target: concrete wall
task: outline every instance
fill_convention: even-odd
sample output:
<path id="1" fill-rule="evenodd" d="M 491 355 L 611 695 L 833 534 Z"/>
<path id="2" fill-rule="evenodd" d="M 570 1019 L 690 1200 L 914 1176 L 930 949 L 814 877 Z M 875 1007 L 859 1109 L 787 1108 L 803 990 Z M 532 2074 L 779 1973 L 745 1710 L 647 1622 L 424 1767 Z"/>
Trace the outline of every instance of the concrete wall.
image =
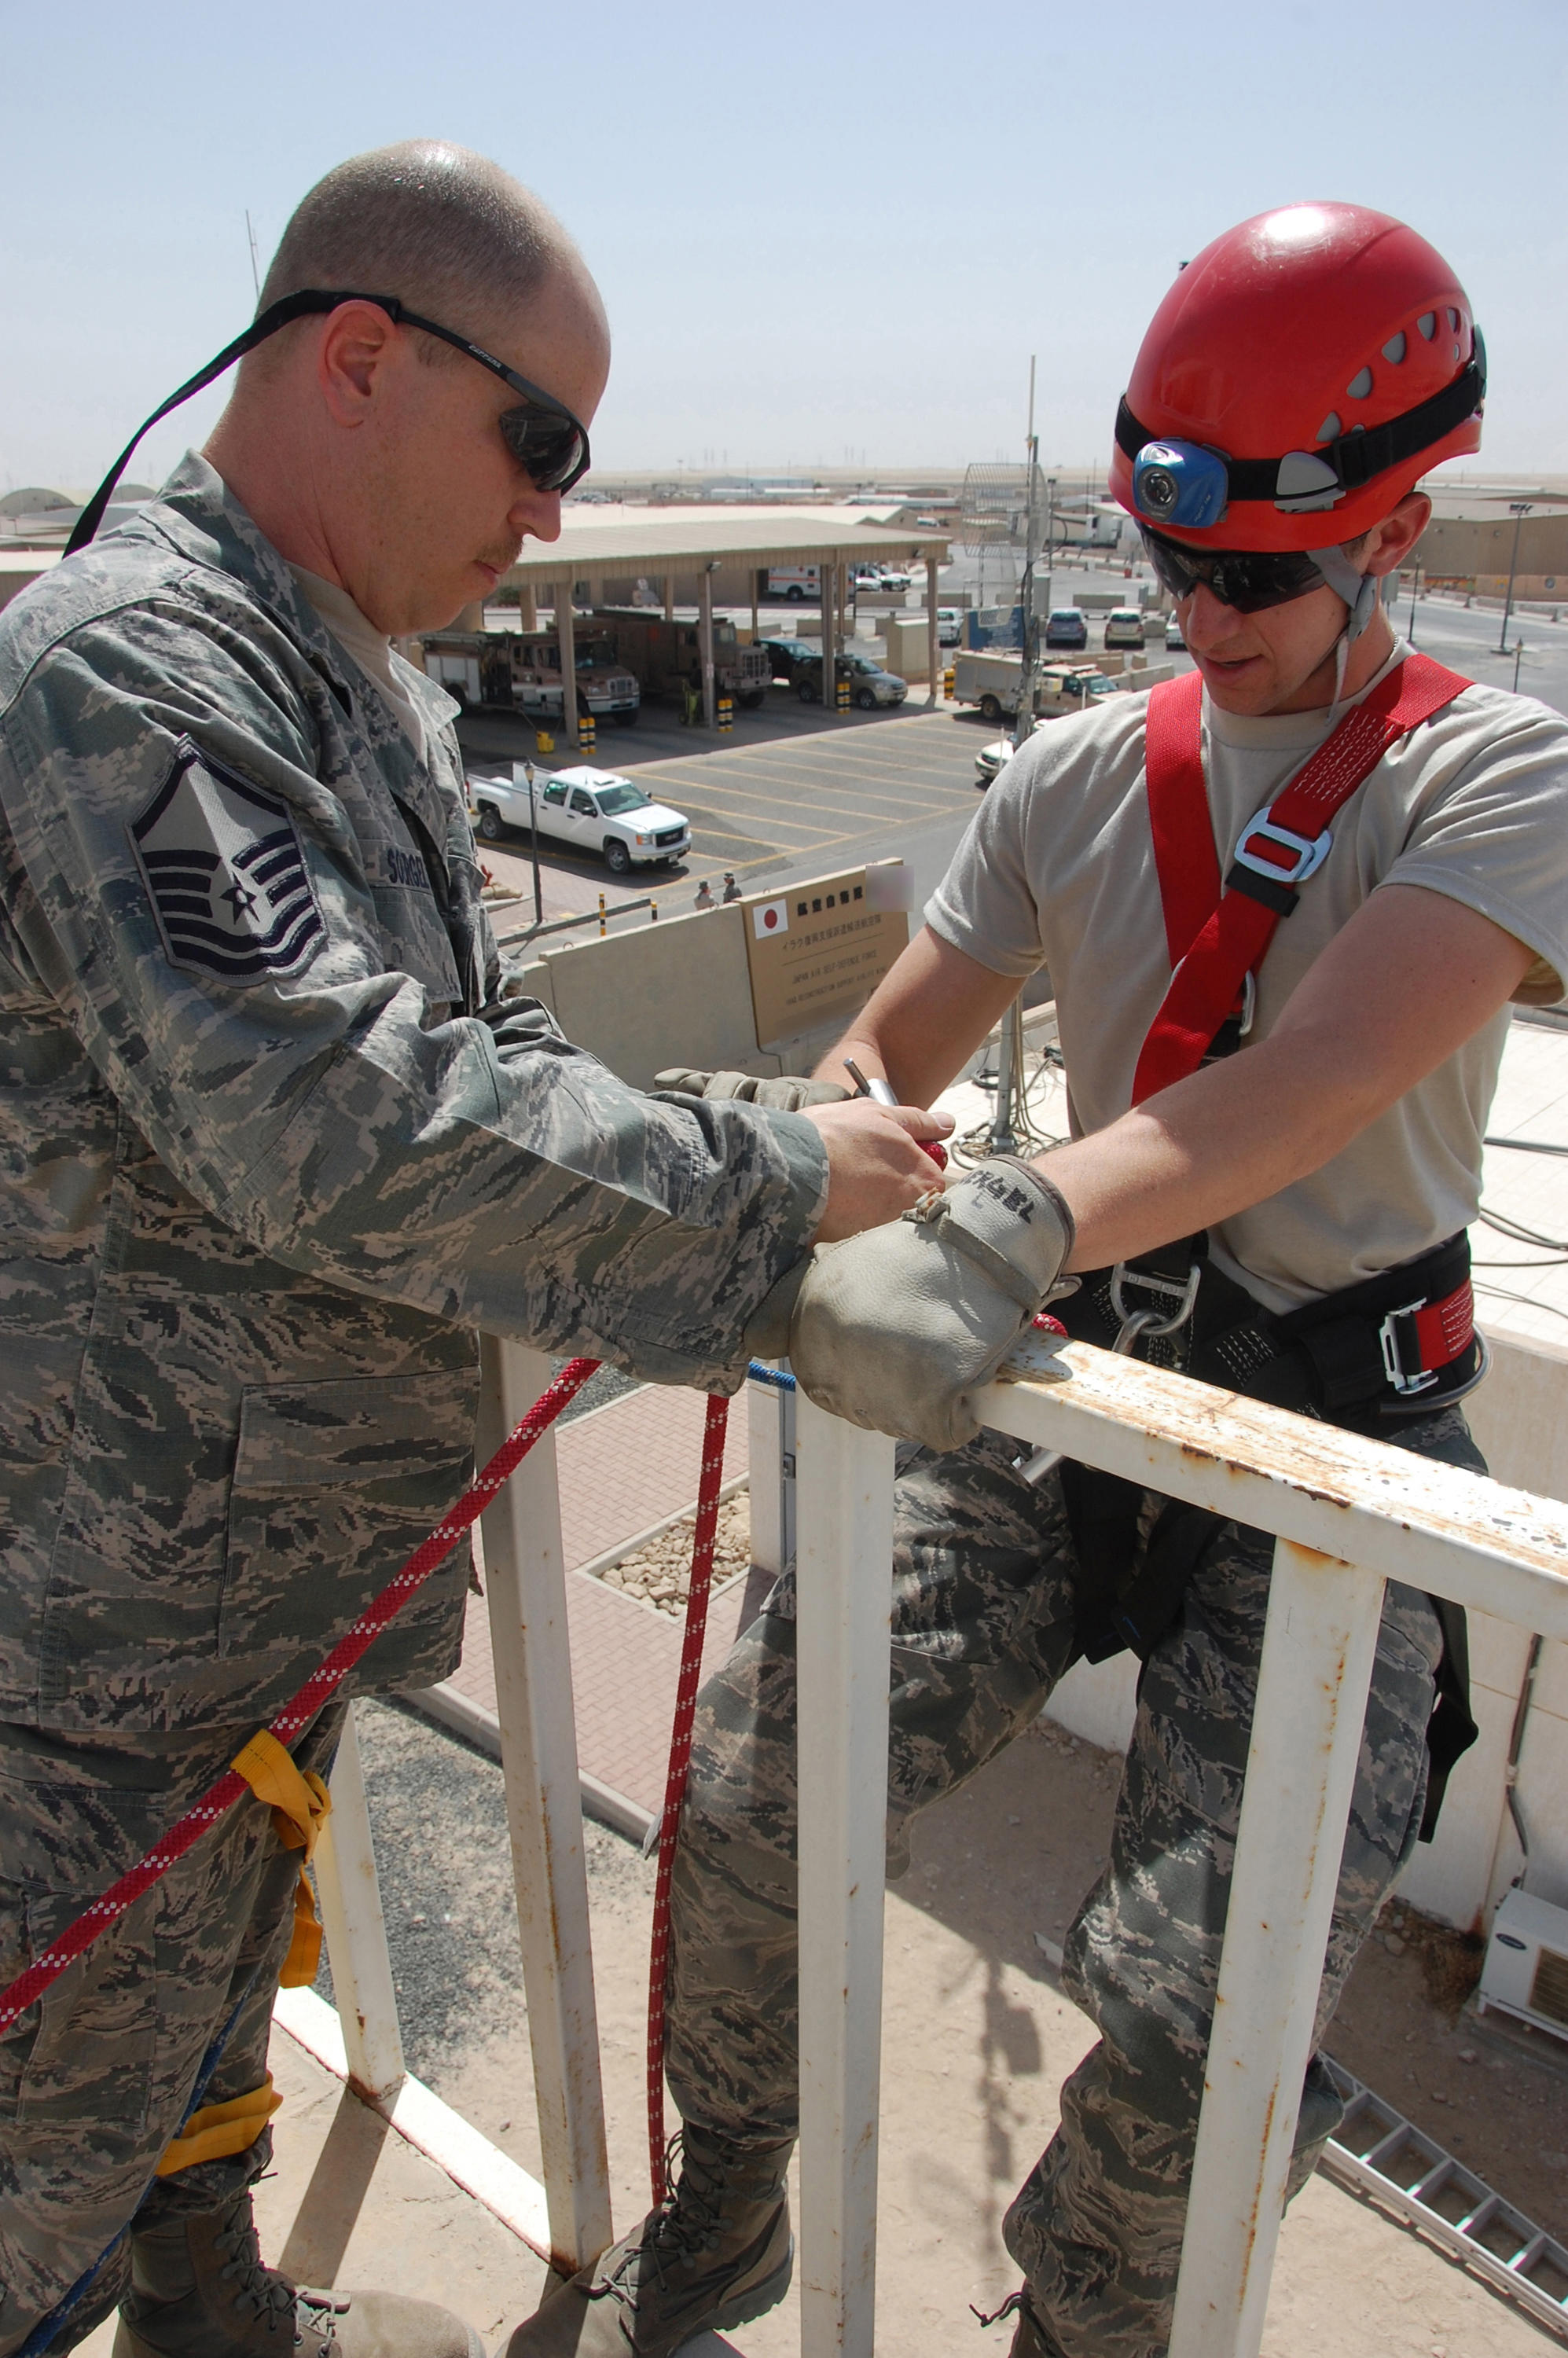
<path id="1" fill-rule="evenodd" d="M 844 1030 L 843 1014 L 772 1054 L 757 1048 L 744 928 L 746 911 L 734 904 L 622 928 L 573 946 L 542 947 L 537 959 L 524 969 L 524 988 L 551 1009 L 569 1040 L 589 1050 L 633 1087 L 651 1088 L 657 1071 L 677 1065 L 706 1069 L 729 1068 L 762 1075 L 808 1071 Z"/>
<path id="2" fill-rule="evenodd" d="M 1419 1846 L 1401 1880 L 1401 1895 L 1425 1912 L 1463 1929 L 1479 1924 L 1519 1870 L 1521 1856 L 1506 1806 L 1504 1776 L 1510 1733 L 1530 1634 L 1487 1614 L 1469 1615 L 1473 1711 L 1480 1731 L 1477 1743 L 1453 1771 L 1434 1842 Z M 1494 1361 L 1487 1380 L 1465 1406 L 1471 1427 L 1496 1479 L 1549 1498 L 1568 1500 L 1568 1352 L 1489 1330 Z M 1568 1647 L 1550 1642 L 1543 1648 L 1520 1761 L 1518 1796 L 1533 1844 L 1530 1890 L 1547 1900 L 1568 1906 Z M 1122 1750 L 1132 1735 L 1138 1662 L 1127 1654 L 1098 1666 L 1077 1663 L 1054 1693 L 1048 1714 L 1087 1741 Z"/>
<path id="3" fill-rule="evenodd" d="M 1515 520 L 1505 509 L 1496 519 L 1433 517 L 1411 556 L 1425 575 L 1446 579 L 1472 579 L 1477 575 L 1500 576 L 1506 580 L 1513 553 Z M 1524 516 L 1519 529 L 1518 570 L 1520 575 L 1568 581 L 1568 514 L 1559 512 Z"/>

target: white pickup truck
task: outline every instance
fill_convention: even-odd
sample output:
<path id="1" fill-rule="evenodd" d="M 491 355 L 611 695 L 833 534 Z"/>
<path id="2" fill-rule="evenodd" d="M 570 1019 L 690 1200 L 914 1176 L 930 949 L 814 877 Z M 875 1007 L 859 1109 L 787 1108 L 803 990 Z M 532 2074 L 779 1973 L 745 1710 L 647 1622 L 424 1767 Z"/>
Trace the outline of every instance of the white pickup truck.
<path id="1" fill-rule="evenodd" d="M 631 778 L 584 764 L 553 773 L 535 768 L 534 790 L 540 838 L 581 852 L 601 856 L 611 871 L 622 875 L 636 866 L 678 862 L 690 853 L 690 827 L 684 814 L 654 801 Z M 530 829 L 530 790 L 524 763 L 498 774 L 467 773 L 469 802 L 480 834 L 488 841 L 500 842 L 510 829 Z"/>

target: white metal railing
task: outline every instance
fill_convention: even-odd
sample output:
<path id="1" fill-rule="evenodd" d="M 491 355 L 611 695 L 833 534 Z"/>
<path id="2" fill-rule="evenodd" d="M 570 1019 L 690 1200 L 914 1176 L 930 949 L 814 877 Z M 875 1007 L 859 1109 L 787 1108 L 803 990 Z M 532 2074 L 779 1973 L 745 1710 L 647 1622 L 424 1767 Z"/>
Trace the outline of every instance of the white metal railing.
<path id="1" fill-rule="evenodd" d="M 1169 2358 L 1257 2358 L 1387 1578 L 1568 1640 L 1568 1509 L 1455 1469 L 1086 1347 L 1028 1345 L 983 1399 L 987 1425 L 1277 1534 L 1274 1567 Z M 402 2053 L 355 1746 L 350 1735 L 334 1774 L 331 1837 L 316 1855 L 349 2078 L 383 2111 L 560 2266 L 581 2265 L 611 2240 L 611 2223 L 554 1446 L 547 1435 L 483 1519 L 489 1607 L 545 2179 L 542 2190 L 402 2074 Z M 806 2358 L 871 2358 L 873 2350 L 890 1594 L 893 1444 L 829 1417 L 800 1398 L 795 1424 L 800 1801 L 802 2347 Z M 542 1355 L 485 1338 L 485 1451 L 543 1390 L 550 1368 Z"/>

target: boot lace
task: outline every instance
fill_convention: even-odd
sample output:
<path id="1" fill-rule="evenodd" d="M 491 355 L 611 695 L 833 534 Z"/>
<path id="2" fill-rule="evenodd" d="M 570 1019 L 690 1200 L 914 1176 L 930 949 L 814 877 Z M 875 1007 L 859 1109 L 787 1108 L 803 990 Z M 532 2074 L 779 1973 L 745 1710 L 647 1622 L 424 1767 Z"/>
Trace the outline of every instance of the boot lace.
<path id="1" fill-rule="evenodd" d="M 237 2211 L 230 2227 L 213 2239 L 213 2250 L 230 2255 L 220 2273 L 223 2279 L 236 2282 L 233 2307 L 243 2314 L 265 2320 L 270 2334 L 287 2325 L 297 2344 L 302 2339 L 297 2326 L 307 2323 L 327 2342 L 335 2342 L 335 2303 L 323 2304 L 296 2288 L 287 2277 L 267 2267 L 261 2259 L 257 2233 L 247 2201 Z"/>
<path id="2" fill-rule="evenodd" d="M 666 2291 L 669 2275 L 677 2275 L 699 2252 L 716 2250 L 720 2240 L 721 2212 L 716 2191 L 705 2192 L 693 2175 L 678 2169 L 684 2158 L 684 2136 L 677 2130 L 666 2147 L 666 2185 L 672 2190 L 647 2221 L 640 2237 L 627 2248 L 604 2283 L 621 2297 L 634 2301 L 637 2288 L 636 2273 L 642 2262 L 651 2265 L 660 2293 Z"/>

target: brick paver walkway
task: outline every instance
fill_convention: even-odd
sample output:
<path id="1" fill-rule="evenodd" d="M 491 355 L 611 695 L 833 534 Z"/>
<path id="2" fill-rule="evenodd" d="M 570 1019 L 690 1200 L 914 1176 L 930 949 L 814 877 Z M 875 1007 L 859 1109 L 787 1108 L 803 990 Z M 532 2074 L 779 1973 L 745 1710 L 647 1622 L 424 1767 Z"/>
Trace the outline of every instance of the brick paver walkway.
<path id="1" fill-rule="evenodd" d="M 690 1390 L 649 1386 L 557 1429 L 557 1454 L 579 1764 L 586 1772 L 651 1813 L 661 1807 L 681 1647 L 681 1623 L 577 1569 L 695 1503 L 705 1412 L 705 1397 Z M 705 1653 L 705 1672 L 722 1659 L 767 1592 L 769 1577 L 754 1574 L 730 1581 L 713 1599 Z M 449 1684 L 489 1714 L 496 1709 L 487 1606 L 470 1598 L 462 1661 Z M 730 1483 L 747 1470 L 747 1416 L 744 1393 L 731 1404 L 726 1439 L 724 1478 Z"/>

